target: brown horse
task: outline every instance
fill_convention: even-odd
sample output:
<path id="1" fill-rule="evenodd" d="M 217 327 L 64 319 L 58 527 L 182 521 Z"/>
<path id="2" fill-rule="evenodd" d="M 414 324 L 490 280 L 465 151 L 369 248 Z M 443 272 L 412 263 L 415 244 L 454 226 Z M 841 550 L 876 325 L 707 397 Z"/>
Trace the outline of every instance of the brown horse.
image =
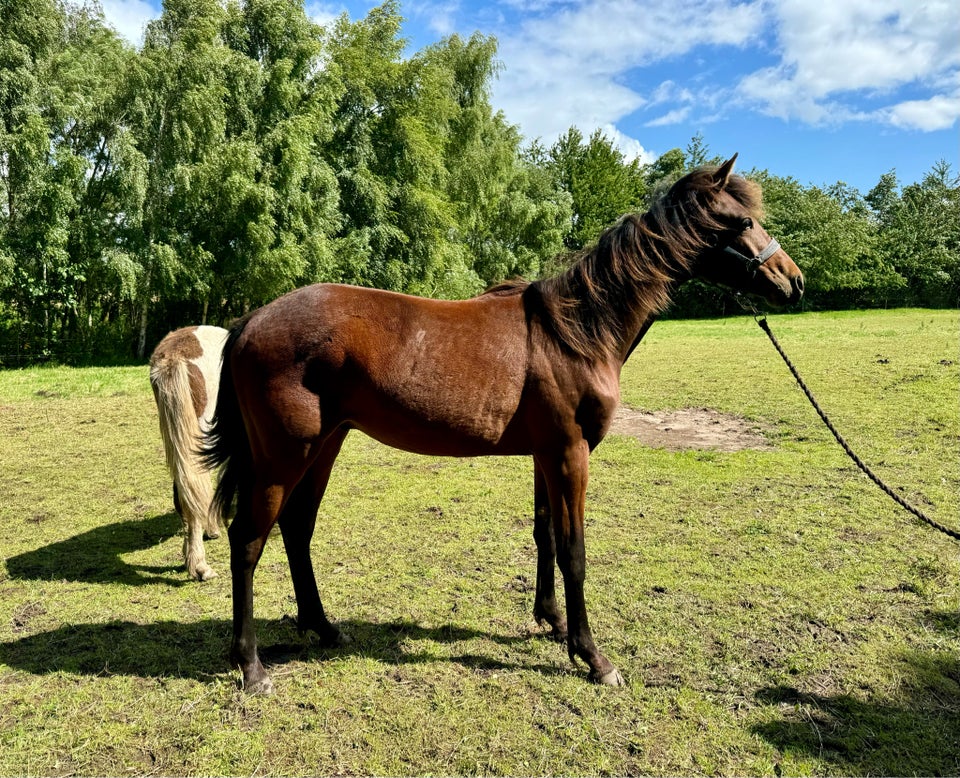
<path id="1" fill-rule="evenodd" d="M 173 479 L 173 499 L 175 509 L 182 519 L 185 533 L 183 551 L 185 565 L 190 576 L 201 581 L 215 577 L 216 573 L 206 561 L 203 536 L 214 538 L 219 536 L 218 514 L 213 501 L 214 491 L 210 473 L 198 455 L 202 435 L 209 427 L 216 407 L 222 350 L 228 332 L 222 328 L 209 326 L 191 326 L 172 331 L 161 340 L 150 358 L 150 380 L 158 410 L 159 421 L 167 465 Z"/>
<path id="2" fill-rule="evenodd" d="M 453 456 L 532 455 L 535 466 L 535 536 L 538 555 L 534 616 L 567 641 L 570 660 L 580 657 L 589 665 L 589 679 L 614 686 L 624 683 L 620 673 L 596 647 L 588 623 L 583 588 L 585 571 L 584 510 L 589 453 L 603 439 L 619 401 L 620 368 L 677 285 L 695 276 L 782 305 L 800 299 L 803 274 L 759 224 L 760 195 L 758 187 L 731 173 L 735 157 L 719 168 L 699 169 L 680 180 L 647 214 L 624 216 L 564 273 L 548 280 L 503 285 L 467 301 L 437 301 L 377 290 L 322 284 L 296 290 L 251 313 L 233 327 L 226 343 L 215 425 L 206 443 L 209 462 L 224 465 L 217 498 L 223 511 L 237 495 L 237 512 L 230 529 L 234 621 L 232 655 L 248 691 L 268 693 L 273 685 L 258 657 L 253 621 L 253 575 L 271 528 L 279 522 L 295 590 L 300 631 L 314 630 L 327 645 L 340 643 L 342 634 L 324 615 L 309 550 L 318 510 L 335 459 L 350 428 L 394 447 L 424 454 Z M 563 574 L 565 609 L 555 599 L 554 564 Z"/>

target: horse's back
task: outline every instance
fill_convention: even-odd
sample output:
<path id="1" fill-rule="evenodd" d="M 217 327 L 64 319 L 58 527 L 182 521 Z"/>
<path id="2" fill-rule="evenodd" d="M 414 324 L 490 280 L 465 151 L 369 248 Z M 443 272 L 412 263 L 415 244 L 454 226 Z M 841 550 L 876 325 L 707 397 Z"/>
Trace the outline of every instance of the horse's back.
<path id="1" fill-rule="evenodd" d="M 150 358 L 150 370 L 151 383 L 159 399 L 163 383 L 170 382 L 179 371 L 185 371 L 188 378 L 193 407 L 202 427 L 208 426 L 215 409 L 219 380 L 219 372 L 223 346 L 228 333 L 223 328 L 207 325 L 181 327 L 169 333 L 160 341 Z"/>

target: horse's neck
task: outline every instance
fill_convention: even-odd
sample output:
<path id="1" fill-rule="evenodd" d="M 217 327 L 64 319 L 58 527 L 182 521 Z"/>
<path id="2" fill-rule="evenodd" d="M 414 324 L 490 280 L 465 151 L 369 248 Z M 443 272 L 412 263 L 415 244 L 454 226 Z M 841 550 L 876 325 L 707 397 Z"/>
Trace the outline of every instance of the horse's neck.
<path id="1" fill-rule="evenodd" d="M 622 362 L 625 363 L 656 320 L 658 314 L 648 314 L 642 322 L 637 330 L 635 335 L 629 345 L 624 352 L 622 358 Z"/>
<path id="2" fill-rule="evenodd" d="M 623 331 L 625 337 L 620 349 L 621 362 L 625 363 L 663 310 L 650 307 L 650 296 L 647 290 L 638 289 L 633 304 L 628 310 L 623 312 L 623 319 L 625 324 Z M 688 280 L 689 275 L 682 278 L 675 278 L 665 286 L 663 292 L 668 300 L 676 289 Z"/>

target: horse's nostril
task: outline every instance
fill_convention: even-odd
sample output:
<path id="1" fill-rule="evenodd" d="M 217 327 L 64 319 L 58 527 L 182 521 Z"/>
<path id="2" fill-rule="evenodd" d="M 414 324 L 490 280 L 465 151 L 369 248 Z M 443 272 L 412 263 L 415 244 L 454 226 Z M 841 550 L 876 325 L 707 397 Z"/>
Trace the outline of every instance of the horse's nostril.
<path id="1" fill-rule="evenodd" d="M 792 279 L 792 283 L 793 287 L 798 296 L 803 294 L 804 290 L 804 284 L 803 277 L 798 275 Z"/>

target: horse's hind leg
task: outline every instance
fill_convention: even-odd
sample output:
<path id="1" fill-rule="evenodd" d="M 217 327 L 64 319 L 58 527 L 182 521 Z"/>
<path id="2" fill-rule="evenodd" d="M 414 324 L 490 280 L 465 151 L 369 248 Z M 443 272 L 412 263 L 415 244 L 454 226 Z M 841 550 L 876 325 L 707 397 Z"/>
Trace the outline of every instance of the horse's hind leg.
<path id="1" fill-rule="evenodd" d="M 198 511 L 202 510 L 208 515 L 212 498 L 212 489 L 208 479 L 206 483 L 198 487 L 198 479 L 205 477 L 198 472 L 185 477 L 194 479 L 181 482 L 179 478 L 174 481 L 174 493 L 175 507 L 180 515 L 184 526 L 183 556 L 188 573 L 195 580 L 206 581 L 218 575 L 207 562 L 203 543 L 205 516 L 198 515 Z"/>
<path id="2" fill-rule="evenodd" d="M 204 521 L 204 537 L 208 539 L 216 539 L 220 537 L 221 531 L 221 522 L 217 508 L 212 499 Z M 214 490 L 211 481 L 211 495 Z"/>
<path id="3" fill-rule="evenodd" d="M 200 520 L 194 517 L 189 520 L 185 519 L 185 534 L 183 546 L 183 554 L 186 567 L 190 576 L 200 581 L 206 581 L 218 576 L 216 572 L 207 562 L 203 542 L 203 529 Z"/>
<path id="4" fill-rule="evenodd" d="M 279 523 L 292 577 L 298 608 L 297 626 L 301 634 L 309 630 L 316 633 L 324 646 L 334 646 L 342 644 L 347 639 L 327 618 L 319 594 L 310 553 L 310 543 L 314 532 L 318 509 L 330 476 L 334 462 L 346 435 L 346 431 L 337 430 L 328 438 L 311 468 L 298 485 L 288 501 L 279 519 Z"/>
<path id="5" fill-rule="evenodd" d="M 548 493 L 546 483 L 540 467 L 535 463 L 534 471 L 535 479 L 535 500 L 534 537 L 537 548 L 537 572 L 534 611 L 534 616 L 538 624 L 545 622 L 552 628 L 551 637 L 559 641 L 565 641 L 567 637 L 567 623 L 558 606 L 555 595 L 556 546 Z"/>
<path id="6" fill-rule="evenodd" d="M 233 639 L 230 658 L 242 671 L 245 690 L 250 693 L 271 694 L 273 685 L 259 658 L 253 616 L 253 577 L 269 534 L 282 508 L 289 486 L 282 485 L 268 485 L 257 478 L 253 484 L 241 486 L 238 497 L 237 512 L 228 530 L 231 549 L 232 595 L 233 605 Z"/>
<path id="7" fill-rule="evenodd" d="M 174 481 L 172 489 L 173 497 L 173 502 L 175 511 L 182 519 L 183 513 L 182 505 L 181 503 L 179 494 L 179 490 L 177 486 L 176 481 Z"/>

